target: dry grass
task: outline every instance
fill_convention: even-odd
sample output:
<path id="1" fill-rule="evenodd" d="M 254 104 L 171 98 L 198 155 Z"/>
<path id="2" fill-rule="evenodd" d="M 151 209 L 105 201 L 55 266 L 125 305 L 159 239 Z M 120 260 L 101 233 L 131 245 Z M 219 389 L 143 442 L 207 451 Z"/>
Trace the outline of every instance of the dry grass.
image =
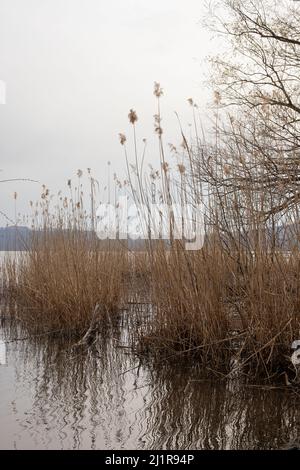
<path id="1" fill-rule="evenodd" d="M 60 330 L 69 333 L 84 331 L 89 325 L 94 307 L 98 302 L 102 309 L 104 322 L 106 313 L 110 315 L 117 312 L 124 292 L 122 288 L 124 272 L 126 268 L 127 257 L 124 250 L 110 252 L 101 250 L 82 233 L 64 232 L 54 234 L 46 230 L 39 239 L 35 240 L 30 251 L 20 254 L 17 261 L 7 260 L 5 269 L 10 298 L 16 302 L 18 309 L 18 317 L 29 326 L 37 329 Z"/>
<path id="2" fill-rule="evenodd" d="M 78 186 L 73 188 L 70 180 L 68 183 L 71 197 L 62 197 L 59 192 L 58 203 L 53 207 L 53 197 L 45 186 L 39 202 L 31 205 L 33 209 L 32 228 L 32 239 L 28 251 L 20 252 L 15 256 L 7 256 L 2 264 L 2 278 L 7 300 L 15 305 L 18 319 L 26 326 L 34 330 L 47 330 L 60 331 L 64 334 L 81 334 L 89 327 L 95 305 L 99 304 L 103 325 L 114 318 L 114 314 L 118 313 L 124 294 L 124 278 L 128 272 L 128 253 L 120 243 L 109 244 L 101 243 L 91 229 L 95 222 L 83 207 L 83 194 L 81 181 L 82 172 L 78 170 Z M 95 208 L 94 181 L 88 172 L 91 182 L 90 206 Z"/>
<path id="3" fill-rule="evenodd" d="M 222 368 L 228 359 L 228 345 L 223 340 L 228 337 L 229 325 L 228 317 L 224 313 L 223 297 L 228 281 L 229 271 L 222 253 L 217 253 L 207 249 L 195 252 L 187 252 L 182 249 L 180 244 L 176 244 L 171 251 L 166 251 L 163 246 L 155 252 L 151 258 L 151 271 L 152 301 L 157 308 L 147 336 L 140 340 L 144 348 L 152 349 L 160 355 L 164 352 L 167 356 L 178 358 L 182 352 L 206 364 L 213 362 Z"/>
<path id="4" fill-rule="evenodd" d="M 138 186 L 132 186 L 133 176 L 127 175 L 137 204 L 150 200 L 154 184 L 161 200 L 171 208 L 179 202 L 203 203 L 205 214 L 204 225 L 206 236 L 204 247 L 196 252 L 186 251 L 183 243 L 174 240 L 170 232 L 171 250 L 163 244 L 147 244 L 149 272 L 148 280 L 155 312 L 147 330 L 143 330 L 139 340 L 141 352 L 149 352 L 159 358 L 191 360 L 216 371 L 229 372 L 232 366 L 232 358 L 236 358 L 242 372 L 248 370 L 252 376 L 258 375 L 270 378 L 290 368 L 293 378 L 295 374 L 290 360 L 292 341 L 300 338 L 299 294 L 300 290 L 300 262 L 299 249 L 290 250 L 277 235 L 277 229 L 281 226 L 281 232 L 293 230 L 292 238 L 296 246 L 300 236 L 297 205 L 286 213 L 284 219 L 273 211 L 280 195 L 272 193 L 272 188 L 262 191 L 257 182 L 260 170 L 251 159 L 248 167 L 241 156 L 240 141 L 225 140 L 222 147 L 217 137 L 213 147 L 199 141 L 197 128 L 194 143 L 189 143 L 183 133 L 183 155 L 172 145 L 171 150 L 179 158 L 177 175 L 171 172 L 162 138 L 160 107 L 158 103 L 158 113 L 155 117 L 160 153 L 160 171 L 153 172 L 150 179 L 143 181 L 141 169 L 135 169 Z M 138 162 L 136 137 L 134 131 L 134 160 Z M 234 176 L 235 186 L 230 183 L 230 174 Z M 125 156 L 128 168 L 128 154 L 125 148 Z M 195 110 L 192 102 L 194 119 Z"/>
<path id="5" fill-rule="evenodd" d="M 231 257 L 219 246 L 214 247 L 208 246 L 199 252 L 187 253 L 177 248 L 169 253 L 157 252 L 152 259 L 152 299 L 156 307 L 155 314 L 148 330 L 140 339 L 141 351 L 153 353 L 158 358 L 167 357 L 171 359 L 193 360 L 204 366 L 226 373 L 230 370 L 233 357 L 237 358 L 242 370 L 251 370 L 251 376 L 256 375 L 271 377 L 291 368 L 290 358 L 292 341 L 298 338 L 300 330 L 299 301 L 300 276 L 299 259 L 279 255 L 272 260 L 269 256 L 244 258 L 243 262 Z"/>
<path id="6" fill-rule="evenodd" d="M 79 187 L 74 189 L 70 186 L 71 200 L 63 199 L 55 219 L 50 218 L 46 190 L 43 196 L 42 235 L 34 240 L 31 250 L 21 256 L 17 263 L 7 261 L 4 267 L 4 277 L 12 299 L 16 302 L 20 319 L 35 327 L 60 329 L 66 332 L 83 331 L 88 328 L 94 306 L 99 302 L 105 313 L 114 314 L 126 296 L 125 289 L 143 288 L 154 308 L 146 327 L 140 328 L 132 323 L 133 337 L 138 337 L 139 351 L 162 358 L 190 360 L 227 375 L 232 366 L 232 358 L 237 359 L 241 372 L 247 371 L 253 376 L 259 375 L 269 378 L 291 368 L 290 358 L 292 341 L 300 338 L 300 257 L 298 248 L 288 251 L 275 241 L 278 224 L 288 229 L 291 220 L 295 242 L 300 239 L 297 207 L 295 213 L 289 212 L 284 219 L 276 218 L 272 211 L 274 194 L 254 189 L 249 171 L 240 157 L 240 149 L 229 146 L 230 157 L 235 163 L 236 181 L 247 182 L 234 188 L 227 182 L 231 169 L 222 163 L 220 147 L 203 146 L 196 134 L 196 144 L 189 143 L 182 132 L 183 148 L 180 154 L 175 150 L 177 174 L 172 173 L 163 144 L 159 101 L 163 93 L 157 83 L 154 90 L 158 101 L 158 114 L 154 117 L 159 145 L 160 169 L 143 178 L 144 149 L 141 158 L 137 152 L 136 130 L 137 114 L 131 109 L 129 120 L 133 127 L 135 171 L 131 173 L 125 134 L 119 137 L 124 149 L 128 173 L 127 184 L 137 205 L 143 203 L 147 208 L 153 196 L 153 184 L 159 200 L 171 206 L 179 202 L 203 203 L 205 211 L 204 227 L 206 236 L 203 248 L 197 251 L 186 251 L 183 243 L 174 239 L 170 233 L 171 248 L 160 242 L 146 243 L 146 253 L 129 253 L 126 248 L 112 249 L 109 245 L 101 252 L 98 242 L 87 234 L 86 215 L 82 207 L 82 195 Z M 260 171 L 255 168 L 255 182 Z M 125 286 L 124 279 L 134 282 Z M 271 218 L 265 219 L 266 213 L 271 214 Z M 235 149 L 237 157 L 231 156 Z"/>

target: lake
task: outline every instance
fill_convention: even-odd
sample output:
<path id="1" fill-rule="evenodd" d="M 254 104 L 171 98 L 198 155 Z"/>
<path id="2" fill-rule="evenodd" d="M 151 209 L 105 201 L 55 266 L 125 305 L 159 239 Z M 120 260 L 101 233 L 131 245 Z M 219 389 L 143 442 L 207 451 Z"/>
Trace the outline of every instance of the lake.
<path id="1" fill-rule="evenodd" d="M 94 347 L 78 351 L 71 348 L 74 342 L 43 336 L 29 337 L 16 325 L 12 325 L 6 314 L 2 317 L 0 333 L 1 344 L 0 387 L 1 398 L 0 407 L 0 449 L 199 449 L 277 449 L 299 439 L 299 427 L 300 417 L 299 396 L 287 390 L 263 389 L 244 384 L 238 379 L 219 381 L 213 376 L 205 379 L 197 369 L 142 362 L 127 348 L 128 328 L 123 321 L 108 335 L 99 335 Z"/>

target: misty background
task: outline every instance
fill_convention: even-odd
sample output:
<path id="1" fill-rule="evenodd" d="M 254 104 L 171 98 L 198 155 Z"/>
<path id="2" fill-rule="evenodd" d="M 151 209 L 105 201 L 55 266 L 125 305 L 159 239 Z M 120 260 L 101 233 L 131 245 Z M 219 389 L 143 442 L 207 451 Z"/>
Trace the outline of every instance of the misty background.
<path id="1" fill-rule="evenodd" d="M 154 134 L 153 117 L 156 111 L 156 102 L 153 93 L 153 81 L 159 81 L 164 90 L 162 106 L 164 141 L 178 145 L 181 141 L 178 125 L 174 111 L 178 112 L 186 127 L 193 117 L 187 99 L 192 97 L 199 106 L 201 114 L 205 122 L 207 105 L 211 100 L 212 91 L 203 85 L 207 75 L 206 57 L 216 52 L 216 42 L 212 41 L 211 34 L 200 24 L 206 11 L 204 1 L 154 0 L 150 2 L 138 0 L 115 0 L 108 2 L 101 0 L 0 0 L 0 79 L 6 82 L 6 104 L 0 106 L 0 179 L 17 178 L 32 178 L 40 183 L 14 182 L 0 184 L 1 210 L 14 220 L 15 212 L 30 213 L 29 201 L 39 199 L 43 183 L 54 193 L 60 190 L 67 193 L 67 180 L 72 177 L 77 183 L 76 170 L 91 168 L 94 177 L 100 182 L 102 190 L 107 183 L 109 171 L 118 175 L 121 179 L 125 177 L 125 164 L 123 150 L 119 144 L 118 133 L 123 131 L 130 141 L 132 131 L 127 116 L 130 108 L 135 109 L 139 118 L 136 135 L 141 143 L 144 137 L 148 142 L 146 162 L 158 167 L 157 138 Z M 0 215 L 0 225 L 7 225 L 7 220 Z M 13 195 L 16 190 L 18 196 L 15 202 Z"/>

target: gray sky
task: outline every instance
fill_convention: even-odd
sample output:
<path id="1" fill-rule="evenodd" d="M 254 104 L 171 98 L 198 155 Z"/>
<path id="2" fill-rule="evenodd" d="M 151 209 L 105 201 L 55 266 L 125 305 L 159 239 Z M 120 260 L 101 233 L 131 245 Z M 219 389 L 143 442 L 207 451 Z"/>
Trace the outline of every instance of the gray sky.
<path id="1" fill-rule="evenodd" d="M 111 169 L 121 175 L 125 168 L 123 153 L 118 140 L 118 133 L 123 132 L 129 136 L 131 129 L 126 118 L 130 108 L 134 108 L 139 116 L 138 139 L 147 138 L 149 142 L 147 161 L 157 164 L 157 155 L 153 130 L 153 115 L 156 111 L 152 83 L 159 80 L 165 92 L 162 103 L 164 140 L 176 144 L 180 141 L 174 110 L 179 113 L 184 124 L 191 121 L 191 111 L 186 99 L 192 97 L 204 109 L 209 98 L 208 90 L 203 87 L 205 57 L 214 51 L 209 33 L 199 24 L 204 12 L 204 0 L 179 1 L 175 0 L 76 0 L 0 0 L 0 78 L 7 83 L 7 105 L 0 105 L 0 158 L 1 178 L 29 177 L 47 185 L 51 190 L 66 189 L 66 180 L 76 174 L 77 169 L 92 168 L 94 176 L 102 182 L 107 181 L 107 160 L 111 161 Z M 38 199 L 41 186 L 29 183 L 8 183 L 0 185 L 1 209 L 13 217 L 14 211 L 13 191 L 18 191 L 17 211 L 26 211 L 30 199 Z M 1 217 L 0 226 L 6 222 Z"/>

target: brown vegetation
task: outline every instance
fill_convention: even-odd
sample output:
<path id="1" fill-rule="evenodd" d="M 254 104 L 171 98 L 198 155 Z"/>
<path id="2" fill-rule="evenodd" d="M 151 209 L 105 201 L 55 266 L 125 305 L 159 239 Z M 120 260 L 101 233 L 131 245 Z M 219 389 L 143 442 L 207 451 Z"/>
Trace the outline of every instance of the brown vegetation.
<path id="1" fill-rule="evenodd" d="M 137 151 L 136 129 L 138 118 L 135 110 L 130 110 L 129 120 L 133 128 L 134 168 L 129 162 L 127 137 L 120 133 L 120 141 L 124 149 L 128 175 L 124 185 L 131 189 L 132 199 L 137 206 L 143 204 L 146 209 L 142 215 L 150 239 L 143 254 L 128 254 L 125 249 L 100 251 L 99 243 L 87 236 L 79 184 L 71 199 L 62 201 L 65 211 L 59 210 L 54 227 L 69 230 L 53 232 L 47 204 L 43 209 L 43 237 L 35 241 L 31 249 L 15 264 L 7 263 L 5 270 L 11 295 L 19 307 L 18 316 L 27 322 L 68 331 L 87 329 L 94 307 L 98 302 L 107 312 L 114 313 L 125 299 L 124 278 L 143 285 L 154 308 L 146 327 L 136 331 L 139 352 L 151 354 L 158 358 L 189 359 L 223 374 L 231 373 L 233 357 L 240 370 L 270 378 L 290 369 L 295 376 L 290 360 L 292 341 L 300 338 L 300 270 L 299 241 L 300 237 L 299 212 L 299 112 L 295 90 L 300 77 L 299 31 L 296 27 L 300 20 L 299 7 L 293 6 L 293 38 L 280 15 L 268 23 L 268 16 L 260 1 L 248 2 L 223 0 L 233 18 L 225 27 L 236 43 L 237 50 L 253 60 L 259 71 L 254 76 L 251 69 L 240 69 L 220 61 L 216 62 L 218 69 L 223 68 L 223 74 L 218 73 L 220 89 L 215 94 L 215 139 L 199 140 L 197 106 L 190 98 L 195 134 L 190 141 L 181 129 L 182 146 L 178 149 L 170 144 L 169 149 L 176 166 L 168 163 L 161 124 L 160 101 L 163 93 L 159 84 L 155 83 L 154 94 L 157 99 L 155 127 L 159 145 L 160 168 L 145 178 L 143 168 L 146 144 L 140 157 Z M 174 214 L 170 213 L 170 246 L 151 240 L 150 209 L 151 202 L 164 202 L 171 209 L 177 204 L 202 205 L 205 240 L 202 250 L 186 251 L 184 242 L 174 239 Z M 222 105 L 230 105 L 233 99 L 240 113 L 240 119 L 234 111 L 227 122 L 222 120 Z M 91 179 L 92 197 L 94 187 Z M 93 208 L 91 218 L 94 226 Z"/>

